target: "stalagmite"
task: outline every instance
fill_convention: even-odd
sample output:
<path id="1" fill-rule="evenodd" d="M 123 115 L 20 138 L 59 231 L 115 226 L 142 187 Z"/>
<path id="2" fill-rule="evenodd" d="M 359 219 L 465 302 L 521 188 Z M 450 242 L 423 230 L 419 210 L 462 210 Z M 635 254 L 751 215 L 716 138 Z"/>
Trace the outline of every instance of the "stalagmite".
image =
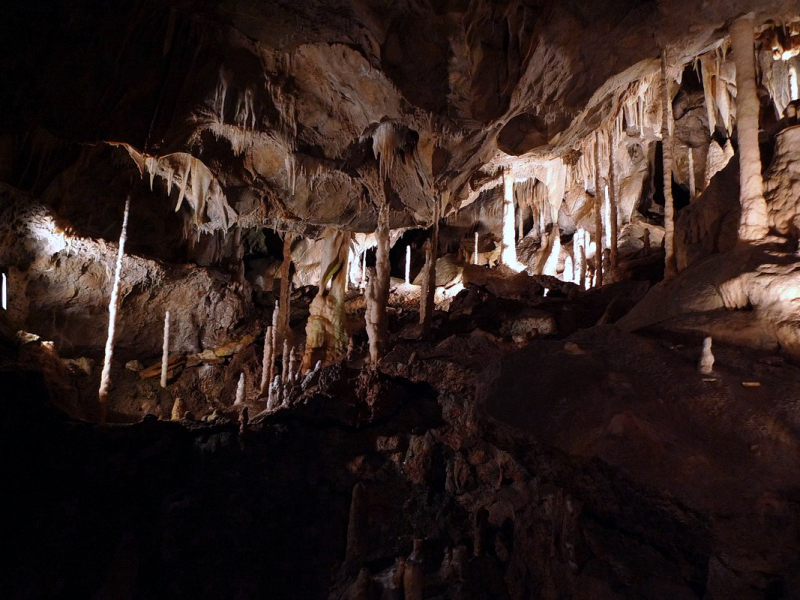
<path id="1" fill-rule="evenodd" d="M 167 386 L 169 355 L 169 348 L 170 312 L 168 309 L 165 314 L 163 340 L 162 360 L 161 371 L 161 379 L 160 383 L 162 388 L 166 388 Z"/>
<path id="2" fill-rule="evenodd" d="M 712 352 L 712 338 L 708 336 L 704 338 L 701 356 L 698 366 L 699 372 L 704 375 L 712 375 L 715 359 Z"/>
<path id="3" fill-rule="evenodd" d="M 238 381 L 236 393 L 235 405 L 239 405 L 244 402 L 245 380 L 245 374 L 241 373 Z"/>
<path id="4" fill-rule="evenodd" d="M 377 363 L 385 353 L 388 334 L 387 327 L 387 306 L 389 298 L 390 276 L 389 247 L 390 243 L 389 234 L 389 209 L 388 204 L 384 202 L 379 211 L 376 232 L 377 245 L 376 250 L 376 266 L 374 272 L 374 277 L 370 277 L 367 286 L 367 297 L 366 326 L 369 339 L 370 357 L 373 364 Z"/>
<path id="5" fill-rule="evenodd" d="M 673 277 L 676 273 L 676 264 L 674 254 L 674 203 L 672 193 L 672 174 L 673 168 L 672 145 L 672 102 L 670 92 L 670 83 L 668 73 L 668 60 L 666 48 L 662 50 L 661 71 L 662 103 L 662 139 L 663 175 L 665 246 L 665 280 Z"/>
<path id="6" fill-rule="evenodd" d="M 688 178 L 689 182 L 689 186 L 690 202 L 694 200 L 696 196 L 696 181 L 694 163 L 693 148 L 688 145 L 687 150 Z"/>
<path id="7" fill-rule="evenodd" d="M 616 177 L 615 152 L 617 141 L 616 128 L 612 126 L 610 134 L 609 157 L 609 167 L 608 176 L 609 184 L 608 188 L 609 192 L 608 199 L 609 209 L 608 214 L 609 236 L 609 243 L 611 262 L 611 269 L 616 270 L 618 265 L 618 215 L 617 200 Z"/>
<path id="8" fill-rule="evenodd" d="M 288 340 L 284 339 L 283 341 L 282 360 L 282 370 L 281 372 L 282 380 L 285 384 L 289 379 L 289 373 L 290 349 L 289 345 Z"/>
<path id="9" fill-rule="evenodd" d="M 114 277 L 109 304 L 109 321 L 104 362 L 101 374 L 99 393 L 100 421 L 106 423 L 108 393 L 110 382 L 110 371 L 114 347 L 114 339 L 119 298 L 119 292 L 125 243 L 127 236 L 127 229 L 130 205 L 130 197 L 127 197 L 125 205 L 122 228 L 120 236 Z"/>
<path id="10" fill-rule="evenodd" d="M 426 257 L 426 261 L 424 269 L 420 299 L 420 322 L 424 334 L 429 333 L 432 323 L 432 319 L 435 305 L 434 301 L 436 286 L 436 266 L 438 242 L 438 228 L 440 205 L 438 196 L 434 204 L 432 234 L 430 240 L 426 241 L 425 247 Z"/>
<path id="11" fill-rule="evenodd" d="M 411 249 L 410 245 L 406 245 L 405 262 L 405 284 L 408 285 L 410 284 L 410 271 L 411 253 Z"/>
<path id="12" fill-rule="evenodd" d="M 423 558 L 422 551 L 423 540 L 419 539 L 415 539 L 413 545 L 413 551 L 406 560 L 403 580 L 404 594 L 404 600 L 422 600 L 423 594 L 424 575 L 423 570 Z"/>
<path id="13" fill-rule="evenodd" d="M 597 246 L 595 253 L 595 285 L 600 288 L 603 284 L 603 275 L 600 260 L 602 252 L 603 228 L 602 222 L 603 202 L 603 195 L 601 189 L 600 166 L 600 131 L 595 131 L 595 174 L 594 178 L 595 196 L 595 238 Z"/>
<path id="14" fill-rule="evenodd" d="M 184 401 L 180 398 L 175 398 L 171 412 L 171 421 L 177 421 L 183 419 L 186 413 L 186 407 Z"/>
<path id="15" fill-rule="evenodd" d="M 264 340 L 264 348 L 262 358 L 262 372 L 259 396 L 264 398 L 268 393 L 268 388 L 271 377 L 271 367 L 273 360 L 273 348 L 272 344 L 273 340 L 273 329 L 271 326 L 266 329 Z"/>
<path id="16" fill-rule="evenodd" d="M 543 275 L 557 276 L 558 263 L 561 250 L 560 231 L 557 223 L 554 223 L 552 233 L 552 243 L 551 250 L 543 269 Z"/>
<path id="17" fill-rule="evenodd" d="M 503 174 L 504 193 L 503 208 L 503 224 L 502 235 L 501 262 L 510 267 L 515 268 L 517 264 L 515 233 L 514 187 L 514 176 L 510 170 L 506 170 Z"/>
<path id="18" fill-rule="evenodd" d="M 582 287 L 586 286 L 585 285 L 586 266 L 585 255 L 586 250 L 585 247 L 586 243 L 585 240 L 586 234 L 585 230 L 579 228 L 576 232 L 573 238 L 573 249 L 574 259 L 573 263 L 574 271 L 573 281 Z"/>
<path id="19" fill-rule="evenodd" d="M 306 346 L 301 369 L 306 373 L 319 360 L 333 362 L 341 358 L 346 350 L 349 340 L 347 332 L 344 305 L 347 282 L 346 266 L 348 262 L 350 239 L 349 233 L 331 229 L 326 233 L 325 250 L 322 263 L 326 267 L 322 269 L 317 294 L 311 304 L 306 329 Z"/>
<path id="20" fill-rule="evenodd" d="M 473 263 L 474 265 L 478 265 L 479 247 L 479 233 L 476 231 L 474 235 L 474 246 Z"/>
<path id="21" fill-rule="evenodd" d="M 741 215 L 739 225 L 739 240 L 745 242 L 762 240 L 768 232 L 766 203 L 763 194 L 763 185 L 759 144 L 759 111 L 760 105 L 756 90 L 754 48 L 754 29 L 753 14 L 737 18 L 730 27 L 731 44 L 734 55 L 737 91 L 736 104 L 739 147 Z"/>
<path id="22" fill-rule="evenodd" d="M 289 370 L 288 381 L 292 383 L 296 382 L 298 378 L 298 361 L 296 349 L 292 347 L 290 352 L 289 361 Z"/>
<path id="23" fill-rule="evenodd" d="M 283 260 L 280 270 L 280 291 L 278 308 L 277 325 L 275 333 L 277 348 L 281 347 L 289 332 L 289 327 L 291 303 L 291 266 L 292 262 L 291 247 L 294 238 L 293 234 L 287 233 L 284 238 L 283 245 Z"/>
<path id="24" fill-rule="evenodd" d="M 568 255 L 565 260 L 563 272 L 562 276 L 562 280 L 566 282 L 572 282 L 574 277 L 574 269 L 572 256 Z"/>

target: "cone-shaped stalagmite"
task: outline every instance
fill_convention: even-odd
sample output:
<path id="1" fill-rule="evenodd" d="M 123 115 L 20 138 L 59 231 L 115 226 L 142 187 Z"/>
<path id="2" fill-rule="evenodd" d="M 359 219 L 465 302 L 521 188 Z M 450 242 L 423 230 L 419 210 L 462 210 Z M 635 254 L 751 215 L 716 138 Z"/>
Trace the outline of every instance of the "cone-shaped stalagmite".
<path id="1" fill-rule="evenodd" d="M 105 355 L 103 367 L 101 374 L 99 393 L 100 421 L 105 423 L 107 415 L 107 402 L 110 383 L 110 371 L 113 355 L 117 313 L 119 301 L 119 291 L 121 279 L 121 272 L 124 254 L 124 248 L 127 236 L 127 229 L 130 206 L 130 197 L 128 197 L 125 204 L 122 227 L 120 235 L 115 271 L 109 305 L 109 322 L 107 339 L 105 349 Z"/>
<path id="2" fill-rule="evenodd" d="M 672 147 L 672 100 L 670 90 L 670 82 L 668 72 L 668 55 L 667 50 L 663 48 L 662 53 L 661 79 L 662 95 L 662 138 L 664 207 L 665 249 L 665 278 L 672 278 L 676 273 L 676 264 L 674 254 L 674 205 L 672 191 L 673 156 Z"/>
<path id="3" fill-rule="evenodd" d="M 746 15 L 734 21 L 730 28 L 730 36 L 736 70 L 737 95 L 736 100 L 737 123 L 739 148 L 741 216 L 739 226 L 739 241 L 756 241 L 764 238 L 768 231 L 766 203 L 763 194 L 763 185 L 758 137 L 759 133 L 759 112 L 760 104 L 757 94 L 755 77 L 754 38 L 754 24 L 752 15 Z"/>

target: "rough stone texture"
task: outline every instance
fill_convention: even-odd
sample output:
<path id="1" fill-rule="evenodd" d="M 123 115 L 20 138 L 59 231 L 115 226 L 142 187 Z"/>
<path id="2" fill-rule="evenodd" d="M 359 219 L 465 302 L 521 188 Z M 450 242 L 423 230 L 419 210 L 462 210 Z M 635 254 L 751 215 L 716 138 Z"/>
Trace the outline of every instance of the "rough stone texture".
<path id="1" fill-rule="evenodd" d="M 770 226 L 781 234 L 797 238 L 800 225 L 797 221 L 797 216 L 800 212 L 800 127 L 791 127 L 780 132 L 776 139 L 775 157 L 765 177 L 765 195 L 769 212 Z"/>

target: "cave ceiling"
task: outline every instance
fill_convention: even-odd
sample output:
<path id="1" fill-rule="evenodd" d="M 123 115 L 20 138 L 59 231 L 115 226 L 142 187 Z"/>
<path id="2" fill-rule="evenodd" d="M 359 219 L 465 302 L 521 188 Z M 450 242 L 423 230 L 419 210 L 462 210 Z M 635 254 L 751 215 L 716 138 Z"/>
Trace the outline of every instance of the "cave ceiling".
<path id="1" fill-rule="evenodd" d="M 83 185 L 80 198 L 61 193 L 59 203 L 92 202 L 91 195 L 137 193 L 178 211 L 185 202 L 200 230 L 264 226 L 313 234 L 325 225 L 363 233 L 374 230 L 378 205 L 387 200 L 393 229 L 431 223 L 433 198 L 444 195 L 448 213 L 475 200 L 482 189 L 497 184 L 500 169 L 535 174 L 537 166 L 562 156 L 611 117 L 628 87 L 657 70 L 661 47 L 669 46 L 674 66 L 685 64 L 721 40 L 726 23 L 739 14 L 755 10 L 758 23 L 797 10 L 796 2 L 755 0 L 686 2 L 602 1 L 337 1 L 140 2 L 83 0 L 69 3 L 17 3 L 5 25 L 13 34 L 3 36 L 3 88 L 2 149 L 19 184 L 48 197 L 69 187 L 64 180 L 91 176 L 99 181 L 94 192 Z"/>

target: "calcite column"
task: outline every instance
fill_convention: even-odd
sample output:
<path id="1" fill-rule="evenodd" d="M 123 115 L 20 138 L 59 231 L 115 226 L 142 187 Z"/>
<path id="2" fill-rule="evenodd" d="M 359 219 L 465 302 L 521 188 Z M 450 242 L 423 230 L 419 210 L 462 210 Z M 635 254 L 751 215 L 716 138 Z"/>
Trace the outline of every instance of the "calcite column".
<path id="1" fill-rule="evenodd" d="M 603 202 L 603 198 L 602 185 L 600 173 L 600 132 L 596 130 L 595 135 L 595 229 L 595 238 L 596 242 L 595 259 L 595 284 L 598 288 L 603 285 L 603 277 L 601 261 L 602 260 L 603 238 L 603 226 L 602 222 Z"/>
<path id="2" fill-rule="evenodd" d="M 517 263 L 515 232 L 514 187 L 514 178 L 510 170 L 506 170 L 503 174 L 504 191 L 503 208 L 503 221 L 501 255 L 501 261 L 504 265 L 515 267 Z"/>
<path id="3" fill-rule="evenodd" d="M 127 230 L 130 207 L 130 197 L 128 197 L 125 204 L 122 227 L 119 241 L 117 258 L 109 305 L 109 321 L 103 368 L 101 374 L 99 393 L 99 399 L 100 419 L 101 423 L 105 423 L 107 418 L 107 410 L 108 392 L 110 384 L 110 371 L 114 348 L 114 340 L 119 299 L 119 292 L 121 280 L 121 272 L 124 254 L 124 248 L 127 237 Z"/>
<path id="4" fill-rule="evenodd" d="M 280 287 L 277 322 L 277 328 L 275 332 L 276 349 L 281 347 L 289 332 L 289 328 L 291 301 L 291 266 L 292 262 L 291 249 L 294 238 L 294 234 L 286 233 L 284 237 L 283 250 L 283 260 L 280 270 Z"/>
<path id="5" fill-rule="evenodd" d="M 616 131 L 616 127 L 612 125 L 610 133 L 609 158 L 609 212 L 608 223 L 610 236 L 610 254 L 611 268 L 615 270 L 618 265 L 618 210 L 617 205 L 616 182 L 615 151 L 617 140 Z"/>
<path id="6" fill-rule="evenodd" d="M 439 210 L 440 202 L 438 197 L 434 203 L 432 232 L 430 240 L 426 244 L 426 263 L 424 269 L 420 302 L 420 323 L 425 334 L 430 331 L 435 304 L 436 274 L 436 266 L 438 242 L 438 234 Z"/>
<path id="7" fill-rule="evenodd" d="M 757 241 L 763 239 L 768 231 L 766 204 L 764 200 L 760 153 L 758 140 L 759 128 L 759 113 L 760 105 L 756 91 L 754 45 L 754 24 L 752 14 L 738 18 L 730 27 L 730 36 L 736 71 L 737 96 L 736 101 L 740 173 L 740 191 L 741 215 L 739 225 L 739 240 L 745 242 Z"/>
<path id="8" fill-rule="evenodd" d="M 661 80 L 662 96 L 662 139 L 664 207 L 665 211 L 664 223 L 665 231 L 665 279 L 673 278 L 677 271 L 674 253 L 674 204 L 672 192 L 672 173 L 673 169 L 672 140 L 672 103 L 668 73 L 667 50 L 663 48 L 662 55 Z"/>
<path id="9" fill-rule="evenodd" d="M 375 233 L 377 243 L 376 252 L 376 267 L 373 275 L 368 281 L 366 293 L 367 306 L 366 313 L 366 326 L 369 339 L 370 357 L 373 364 L 377 363 L 385 352 L 388 334 L 387 304 L 389 299 L 390 283 L 390 264 L 389 255 L 390 247 L 389 210 L 388 203 L 384 202 L 379 210 L 377 225 Z"/>

